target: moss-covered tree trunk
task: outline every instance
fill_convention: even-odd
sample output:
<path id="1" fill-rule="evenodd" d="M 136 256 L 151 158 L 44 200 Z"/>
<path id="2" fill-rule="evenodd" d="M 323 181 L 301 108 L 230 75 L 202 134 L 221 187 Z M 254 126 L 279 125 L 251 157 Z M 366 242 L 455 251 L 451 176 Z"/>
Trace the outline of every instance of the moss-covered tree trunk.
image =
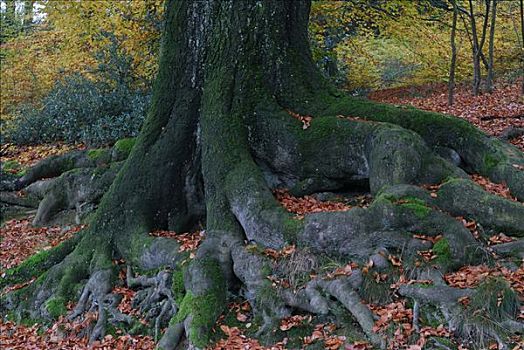
<path id="1" fill-rule="evenodd" d="M 208 341 L 211 329 L 226 302 L 226 290 L 245 289 L 254 308 L 264 321 L 260 334 L 274 326 L 274 322 L 298 309 L 320 314 L 330 313 L 328 294 L 340 301 L 376 346 L 384 346 L 384 340 L 372 332 L 373 314 L 360 302 L 358 280 L 311 280 L 301 292 L 276 291 L 267 278 L 273 266 L 264 257 L 246 248 L 246 241 L 261 247 L 279 249 L 290 243 L 314 252 L 364 262 L 381 251 L 406 252 L 411 258 L 422 245 L 412 234 L 445 235 L 440 247 L 442 258 L 436 263 L 443 272 L 483 258 L 479 244 L 451 214 L 473 217 L 483 224 L 521 236 L 524 232 L 524 211 L 521 203 L 512 202 L 487 194 L 468 180 L 466 172 L 478 172 L 498 182 L 505 181 L 518 199 L 524 199 L 524 157 L 514 147 L 491 138 L 464 121 L 448 116 L 402 107 L 384 105 L 345 96 L 324 80 L 312 62 L 308 42 L 309 1 L 283 0 L 254 1 L 168 1 L 167 5 L 165 30 L 159 71 L 149 115 L 130 155 L 100 205 L 90 225 L 73 240 L 34 257 L 6 274 L 3 285 L 41 275 L 33 284 L 4 298 L 3 305 L 22 316 L 50 318 L 52 305 L 74 299 L 79 300 L 71 317 L 77 317 L 95 305 L 100 315 L 91 335 L 93 340 L 104 334 L 106 321 L 120 317 L 111 302 L 112 280 L 117 271 L 113 259 L 124 259 L 129 266 L 144 271 L 167 267 L 176 271 L 146 278 L 127 277 L 130 285 L 152 289 L 160 297 L 162 311 L 157 315 L 159 324 L 171 318 L 170 325 L 159 345 L 171 349 L 186 335 L 191 346 L 204 347 Z M 376 198 L 368 209 L 356 208 L 347 212 L 311 214 L 298 221 L 280 206 L 270 190 L 285 186 L 297 195 L 338 190 L 365 183 Z M 181 233 L 200 222 L 206 225 L 206 238 L 188 268 L 180 269 L 180 262 L 186 258 L 175 241 L 148 236 L 149 231 L 170 229 Z M 443 183 L 436 198 L 417 185 Z M 452 309 L 457 302 L 446 297 L 434 301 Z M 306 127 L 292 115 L 312 116 L 311 125 Z M 438 280 L 438 275 L 417 271 L 421 275 Z M 417 290 L 405 293 L 418 298 Z M 172 279 L 173 289 L 165 288 Z"/>

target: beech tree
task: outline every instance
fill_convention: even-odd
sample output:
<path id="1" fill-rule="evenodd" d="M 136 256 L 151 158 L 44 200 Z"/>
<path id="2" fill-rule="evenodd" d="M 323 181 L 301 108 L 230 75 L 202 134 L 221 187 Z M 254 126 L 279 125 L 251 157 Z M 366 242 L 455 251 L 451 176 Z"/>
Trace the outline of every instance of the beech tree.
<path id="1" fill-rule="evenodd" d="M 308 41 L 309 1 L 282 0 L 167 1 L 165 27 L 158 75 L 147 120 L 129 155 L 85 230 L 55 248 L 37 254 L 5 274 L 1 286 L 37 278 L 32 284 L 3 296 L 2 307 L 22 318 L 51 319 L 53 306 L 72 300 L 77 302 L 70 318 L 81 317 L 88 310 L 98 311 L 98 319 L 89 337 L 93 340 L 103 337 L 107 323 L 127 321 L 116 309 L 112 287 L 118 269 L 113 260 L 124 260 L 127 265 L 127 284 L 141 290 L 135 301 L 143 311 L 154 310 L 156 328 L 169 325 L 158 346 L 170 350 L 183 340 L 189 347 L 202 348 L 208 343 L 213 325 L 226 304 L 228 291 L 242 291 L 263 323 L 258 334 L 263 340 L 281 319 L 296 309 L 323 315 L 331 313 L 331 298 L 339 301 L 375 346 L 385 348 L 387 339 L 373 332 L 374 316 L 361 301 L 364 273 L 356 268 L 351 276 L 311 279 L 295 292 L 272 284 L 268 277 L 279 267 L 258 249 L 280 249 L 292 243 L 305 252 L 364 264 L 371 259 L 375 265 L 388 265 L 387 254 L 403 254 L 403 266 L 416 279 L 433 281 L 433 285 L 401 284 L 398 293 L 422 303 L 437 306 L 449 328 L 460 336 L 476 338 L 475 325 L 462 316 L 459 298 L 476 296 L 476 290 L 453 288 L 442 282 L 442 273 L 466 264 L 480 263 L 488 258 L 484 248 L 454 216 L 473 217 L 480 225 L 516 236 L 524 236 L 524 205 L 488 193 L 470 181 L 467 172 L 479 173 L 497 182 L 505 182 L 519 201 L 524 200 L 524 155 L 513 146 L 490 137 L 462 119 L 407 107 L 381 104 L 345 95 L 323 78 L 312 61 Z M 295 195 L 350 189 L 366 186 L 375 198 L 370 206 L 342 212 L 310 214 L 299 220 L 283 209 L 272 194 L 272 189 L 286 187 Z M 176 241 L 147 234 L 157 229 L 184 232 L 200 222 L 205 223 L 206 237 L 188 266 L 181 263 L 188 258 Z M 504 304 L 497 315 L 497 327 L 487 328 L 483 334 L 503 342 L 522 329 L 515 310 Z M 432 247 L 439 256 L 428 265 L 415 265 L 417 251 L 427 249 L 428 242 L 414 237 L 415 233 L 442 238 Z M 82 165 L 81 158 L 62 158 L 40 165 L 38 171 L 57 174 Z M 20 181 L 25 185 L 42 176 L 32 171 Z M 422 185 L 440 185 L 432 196 Z M 67 191 L 66 187 L 51 189 L 55 198 Z"/>

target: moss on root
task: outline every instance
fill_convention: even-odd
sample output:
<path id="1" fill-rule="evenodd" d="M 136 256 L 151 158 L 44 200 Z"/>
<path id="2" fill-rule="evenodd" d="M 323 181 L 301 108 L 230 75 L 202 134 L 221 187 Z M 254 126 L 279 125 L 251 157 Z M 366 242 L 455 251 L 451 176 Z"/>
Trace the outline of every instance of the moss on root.
<path id="1" fill-rule="evenodd" d="M 120 152 L 124 153 L 129 154 L 135 143 L 136 139 L 137 138 L 125 138 L 119 140 L 114 144 L 114 148 Z"/>
<path id="2" fill-rule="evenodd" d="M 436 242 L 433 246 L 432 250 L 437 256 L 436 260 L 435 258 L 435 263 L 441 266 L 442 267 L 446 267 L 452 264 L 452 255 L 451 248 L 449 242 L 446 238 L 442 238 Z"/>
<path id="3" fill-rule="evenodd" d="M 179 312 L 170 320 L 170 324 L 178 324 L 190 317 L 190 324 L 188 337 L 192 344 L 200 348 L 205 347 L 209 342 L 211 335 L 211 330 L 217 319 L 220 315 L 225 306 L 226 296 L 226 287 L 222 272 L 219 266 L 214 260 L 208 259 L 203 259 L 200 261 L 193 261 L 200 266 L 204 271 L 205 276 L 211 281 L 211 286 L 202 295 L 196 295 L 190 290 L 186 292 L 180 304 Z M 176 288 L 178 289 L 181 287 L 178 280 Z"/>
<path id="4" fill-rule="evenodd" d="M 184 276 L 184 271 L 182 268 L 178 268 L 173 272 L 172 279 L 172 289 L 173 295 L 177 304 L 180 306 L 181 305 L 185 295 Z"/>
<path id="5" fill-rule="evenodd" d="M 16 177 L 21 177 L 26 174 L 26 169 L 20 164 L 15 160 L 9 160 L 2 163 L 1 166 L 2 177 L 6 174 L 11 174 L 15 176 Z"/>
<path id="6" fill-rule="evenodd" d="M 44 272 L 56 263 L 60 262 L 63 258 L 73 250 L 80 237 L 80 234 L 70 239 L 49 250 L 45 250 L 32 255 L 16 267 L 7 270 L 0 283 L 0 288 L 3 288 L 8 285 L 25 282 L 36 276 L 42 275 Z"/>
<path id="7" fill-rule="evenodd" d="M 109 153 L 107 149 L 92 149 L 87 152 L 87 154 L 88 158 L 93 161 L 98 162 L 105 161 L 109 161 Z"/>
<path id="8" fill-rule="evenodd" d="M 415 215 L 416 216 L 421 219 L 425 218 L 431 212 L 431 208 L 428 207 L 424 201 L 418 198 L 412 197 L 404 197 L 402 198 L 401 199 L 401 204 L 400 202 L 401 207 L 406 208 L 412 211 Z"/>
<path id="9" fill-rule="evenodd" d="M 45 305 L 46 309 L 49 314 L 53 319 L 58 319 L 60 315 L 61 316 L 67 314 L 66 301 L 64 298 L 60 297 L 55 297 L 57 298 L 52 298 L 47 301 Z"/>

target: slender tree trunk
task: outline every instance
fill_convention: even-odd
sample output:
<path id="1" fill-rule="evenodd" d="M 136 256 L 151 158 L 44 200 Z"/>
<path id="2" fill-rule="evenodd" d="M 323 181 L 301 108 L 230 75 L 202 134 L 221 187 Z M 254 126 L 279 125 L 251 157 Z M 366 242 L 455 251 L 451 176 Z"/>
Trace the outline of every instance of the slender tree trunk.
<path id="1" fill-rule="evenodd" d="M 520 12 L 521 32 L 521 39 L 522 49 L 524 52 L 524 0 L 520 0 Z M 521 75 L 523 75 L 524 77 L 524 55 L 521 55 Z M 521 94 L 524 95 L 524 79 L 523 77 L 522 82 Z"/>
<path id="2" fill-rule="evenodd" d="M 449 73 L 448 92 L 448 104 L 449 106 L 453 105 L 455 84 L 455 73 L 457 52 L 455 40 L 457 23 L 458 11 L 456 0 L 452 0 L 453 8 L 453 15 L 451 35 L 450 39 L 451 45 L 451 52 L 452 50 L 450 69 Z"/>
<path id="3" fill-rule="evenodd" d="M 24 5 L 22 29 L 25 33 L 26 32 L 30 30 L 33 23 L 33 17 L 34 13 L 33 12 L 33 8 L 35 1 L 33 0 L 24 0 Z"/>
<path id="4" fill-rule="evenodd" d="M 489 45 L 488 57 L 489 63 L 487 76 L 486 81 L 486 87 L 487 91 L 491 93 L 493 91 L 494 69 L 494 40 L 495 30 L 496 18 L 497 0 L 493 0 L 491 19 L 490 31 L 489 40 L 490 40 Z"/>
<path id="5" fill-rule="evenodd" d="M 473 1 L 469 0 L 469 14 L 471 27 L 472 37 L 472 48 L 473 70 L 473 80 L 472 91 L 475 96 L 479 94 L 480 84 L 481 80 L 480 59 L 480 48 L 474 11 Z"/>

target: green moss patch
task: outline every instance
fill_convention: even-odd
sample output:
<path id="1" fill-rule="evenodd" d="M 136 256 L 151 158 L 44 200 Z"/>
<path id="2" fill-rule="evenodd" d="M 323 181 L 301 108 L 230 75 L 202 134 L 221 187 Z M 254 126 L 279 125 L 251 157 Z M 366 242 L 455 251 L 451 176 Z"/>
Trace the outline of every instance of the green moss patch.
<path id="1" fill-rule="evenodd" d="M 214 260 L 206 259 L 195 263 L 199 264 L 204 269 L 207 276 L 213 280 L 213 285 L 207 292 L 201 295 L 194 295 L 190 290 L 185 294 L 181 302 L 179 311 L 170 322 L 176 324 L 182 322 L 190 315 L 192 316 L 191 324 L 188 336 L 192 343 L 201 348 L 205 347 L 209 342 L 211 334 L 211 330 L 225 306 L 226 296 L 226 290 L 225 281 L 219 266 Z"/>
<path id="2" fill-rule="evenodd" d="M 396 202 L 398 204 L 403 208 L 406 208 L 413 212 L 418 218 L 422 219 L 426 217 L 431 212 L 431 208 L 427 206 L 425 202 L 420 199 L 415 197 L 407 196 L 408 197 L 403 197 Z"/>
<path id="3" fill-rule="evenodd" d="M 92 149 L 87 152 L 87 155 L 89 159 L 97 162 L 104 161 L 108 161 L 109 159 L 109 152 L 105 149 Z"/>
<path id="4" fill-rule="evenodd" d="M 114 148 L 118 151 L 127 154 L 129 154 L 133 147 L 136 141 L 136 138 L 125 138 L 119 140 L 114 144 Z"/>
<path id="5" fill-rule="evenodd" d="M 181 269 L 177 269 L 173 272 L 172 279 L 172 289 L 175 300 L 179 306 L 180 305 L 181 305 L 185 295 L 184 276 L 184 271 Z"/>
<path id="6" fill-rule="evenodd" d="M 451 249 L 450 246 L 449 241 L 445 238 L 443 238 L 439 240 L 433 245 L 432 251 L 438 256 L 435 260 L 435 262 L 439 265 L 443 267 L 447 266 L 451 263 L 452 257 Z"/>
<path id="7" fill-rule="evenodd" d="M 58 319 L 60 315 L 61 316 L 67 314 L 66 301 L 65 299 L 61 297 L 56 297 L 58 298 L 53 298 L 48 300 L 45 305 L 46 309 L 49 312 L 50 316 L 54 319 Z"/>
<path id="8" fill-rule="evenodd" d="M 1 169 L 2 173 L 9 174 L 18 177 L 25 175 L 26 169 L 20 164 L 15 160 L 10 160 L 3 162 L 1 165 Z"/>
<path id="9" fill-rule="evenodd" d="M 24 261 L 16 267 L 7 270 L 4 277 L 0 283 L 0 288 L 2 288 L 9 284 L 13 284 L 22 283 L 29 280 L 33 277 L 41 274 L 46 270 L 42 265 L 49 260 L 50 256 L 50 251 L 46 250 L 31 256 Z"/>

